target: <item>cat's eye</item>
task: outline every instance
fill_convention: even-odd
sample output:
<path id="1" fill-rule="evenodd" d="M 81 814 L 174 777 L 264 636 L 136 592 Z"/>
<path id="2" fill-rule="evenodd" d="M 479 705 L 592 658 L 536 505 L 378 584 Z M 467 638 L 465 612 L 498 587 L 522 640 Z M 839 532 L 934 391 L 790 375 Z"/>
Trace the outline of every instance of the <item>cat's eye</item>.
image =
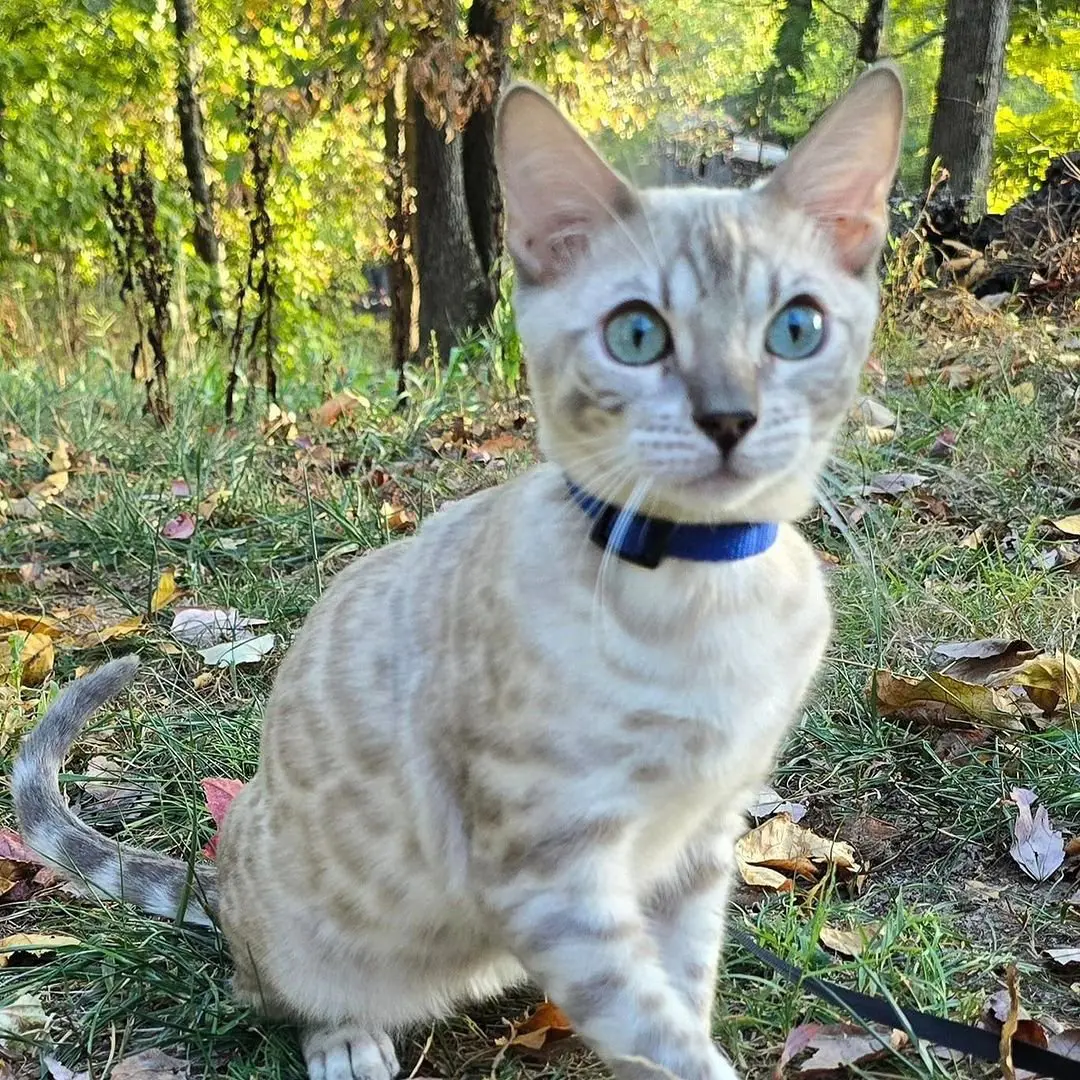
<path id="1" fill-rule="evenodd" d="M 671 352 L 672 344 L 670 331 L 665 321 L 652 307 L 643 302 L 635 301 L 616 309 L 607 319 L 603 332 L 605 345 L 609 353 L 616 361 L 629 366 L 643 366 L 656 362 Z"/>
<path id="2" fill-rule="evenodd" d="M 810 297 L 798 297 L 787 304 L 773 319 L 766 330 L 765 345 L 768 351 L 777 357 L 795 360 L 808 358 L 819 350 L 825 338 L 825 317 L 819 306 Z"/>

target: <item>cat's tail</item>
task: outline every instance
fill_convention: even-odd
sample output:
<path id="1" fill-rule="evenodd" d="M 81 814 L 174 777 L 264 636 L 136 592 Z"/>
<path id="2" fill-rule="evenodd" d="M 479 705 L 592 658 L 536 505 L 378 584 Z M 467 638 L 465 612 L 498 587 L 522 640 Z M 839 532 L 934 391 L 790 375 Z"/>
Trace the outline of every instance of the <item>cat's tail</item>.
<path id="1" fill-rule="evenodd" d="M 189 866 L 186 862 L 115 841 L 89 827 L 74 814 L 60 793 L 59 773 L 71 747 L 89 717 L 130 682 L 138 666 L 138 657 L 129 656 L 112 661 L 65 687 L 34 730 L 23 740 L 13 768 L 11 786 L 23 842 L 63 875 L 96 895 L 130 902 L 149 913 L 166 916 L 189 924 L 212 925 L 217 898 L 215 866 Z"/>

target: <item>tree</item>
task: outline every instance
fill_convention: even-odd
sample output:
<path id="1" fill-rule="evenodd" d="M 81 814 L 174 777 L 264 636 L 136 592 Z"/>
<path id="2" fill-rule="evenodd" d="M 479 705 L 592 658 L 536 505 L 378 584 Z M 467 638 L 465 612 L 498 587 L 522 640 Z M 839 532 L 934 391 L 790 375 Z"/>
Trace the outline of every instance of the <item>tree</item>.
<path id="1" fill-rule="evenodd" d="M 206 152 L 201 109 L 196 80 L 195 17 L 192 0 L 174 0 L 175 30 L 178 46 L 177 107 L 180 128 L 183 161 L 194 212 L 193 235 L 195 250 L 210 272 L 209 305 L 212 323 L 220 332 L 225 330 L 225 322 L 221 299 L 221 256 L 211 192 L 207 179 Z"/>
<path id="2" fill-rule="evenodd" d="M 886 22 L 888 6 L 887 0 L 868 0 L 867 7 L 859 31 L 857 54 L 858 59 L 869 65 L 878 59 Z"/>
<path id="3" fill-rule="evenodd" d="M 967 218 L 977 217 L 985 212 L 993 151 L 996 113 L 1002 79 L 1011 0 L 947 0 L 946 31 L 929 144 L 928 170 L 938 158 L 949 173 L 948 188 L 961 205 Z"/>

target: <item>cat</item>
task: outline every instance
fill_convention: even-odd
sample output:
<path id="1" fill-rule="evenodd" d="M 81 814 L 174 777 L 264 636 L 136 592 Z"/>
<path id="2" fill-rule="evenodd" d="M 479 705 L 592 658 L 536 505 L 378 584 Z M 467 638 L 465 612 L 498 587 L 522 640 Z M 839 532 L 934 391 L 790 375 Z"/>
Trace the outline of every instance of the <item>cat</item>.
<path id="1" fill-rule="evenodd" d="M 390 1080 L 399 1070 L 390 1033 L 533 978 L 620 1080 L 670 1074 L 683 1080 L 731 1080 L 736 1074 L 710 1033 L 734 839 L 820 664 L 832 619 L 816 556 L 791 523 L 809 509 L 833 436 L 852 402 L 878 313 L 877 265 L 901 140 L 905 96 L 897 69 L 884 63 L 864 73 L 769 177 L 751 190 L 635 189 L 612 170 L 543 93 L 516 83 L 502 98 L 496 135 L 519 330 L 528 358 L 544 462 L 510 482 L 442 509 L 417 534 L 365 555 L 333 579 L 284 658 L 265 712 L 258 771 L 229 808 L 214 866 L 188 864 L 108 840 L 78 820 L 61 797 L 57 773 L 87 717 L 131 680 L 137 661 L 124 657 L 72 683 L 22 745 L 12 778 L 24 840 L 52 864 L 104 894 L 195 924 L 218 922 L 230 946 L 238 998 L 298 1025 L 310 1080 Z"/>

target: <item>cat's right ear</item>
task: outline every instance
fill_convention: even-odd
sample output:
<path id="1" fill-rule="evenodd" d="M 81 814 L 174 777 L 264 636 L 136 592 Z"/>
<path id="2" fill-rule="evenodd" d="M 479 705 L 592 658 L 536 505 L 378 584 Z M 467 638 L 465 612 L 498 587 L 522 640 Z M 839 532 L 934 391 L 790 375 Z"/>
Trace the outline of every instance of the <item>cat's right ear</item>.
<path id="1" fill-rule="evenodd" d="M 523 280 L 538 283 L 555 280 L 573 266 L 587 249 L 593 236 L 615 220 L 631 216 L 639 206 L 633 189 L 607 165 L 548 97 L 528 84 L 515 83 L 503 94 L 497 115 L 496 160 L 506 205 L 506 245 Z"/>

